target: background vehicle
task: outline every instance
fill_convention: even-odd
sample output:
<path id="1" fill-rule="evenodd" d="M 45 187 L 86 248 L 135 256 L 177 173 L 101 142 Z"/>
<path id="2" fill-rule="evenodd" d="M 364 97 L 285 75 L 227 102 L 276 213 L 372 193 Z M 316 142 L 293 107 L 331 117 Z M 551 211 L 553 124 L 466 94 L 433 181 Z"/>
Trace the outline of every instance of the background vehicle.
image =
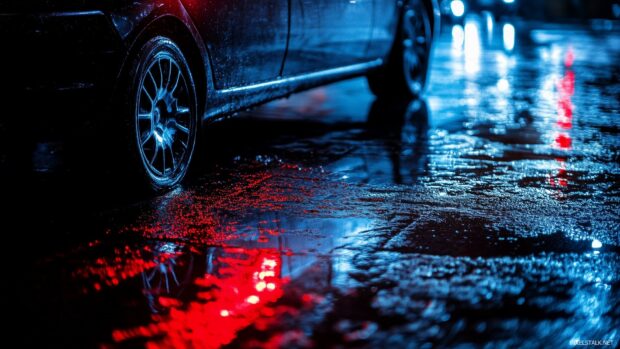
<path id="1" fill-rule="evenodd" d="M 468 14 L 480 14 L 485 13 L 492 14 L 496 19 L 511 18 L 517 14 L 520 4 L 524 0 L 442 0 L 440 3 L 440 9 L 442 16 L 445 20 L 444 23 L 453 24 L 458 24 L 463 25 Z"/>
<path id="2" fill-rule="evenodd" d="M 137 174 L 154 189 L 166 189 L 178 184 L 186 175 L 200 137 L 198 130 L 205 121 L 224 116 L 264 102 L 319 85 L 355 76 L 368 75 L 371 90 L 378 95 L 393 94 L 412 97 L 421 93 L 425 85 L 432 39 L 438 22 L 438 7 L 434 0 L 415 0 L 400 2 L 389 0 L 299 0 L 293 1 L 271 0 L 260 1 L 244 0 L 206 2 L 185 0 L 101 1 L 72 0 L 60 2 L 11 0 L 0 3 L 0 35 L 9 54 L 2 57 L 6 80 L 4 98 L 28 90 L 26 102 L 35 101 L 42 96 L 69 96 L 63 108 L 72 108 L 76 101 L 88 101 L 111 127 L 108 142 L 128 147 L 128 174 Z"/>
<path id="3" fill-rule="evenodd" d="M 440 3 L 440 10 L 443 24 L 459 24 L 463 25 L 466 15 L 469 10 L 469 4 L 464 0 L 442 0 Z"/>

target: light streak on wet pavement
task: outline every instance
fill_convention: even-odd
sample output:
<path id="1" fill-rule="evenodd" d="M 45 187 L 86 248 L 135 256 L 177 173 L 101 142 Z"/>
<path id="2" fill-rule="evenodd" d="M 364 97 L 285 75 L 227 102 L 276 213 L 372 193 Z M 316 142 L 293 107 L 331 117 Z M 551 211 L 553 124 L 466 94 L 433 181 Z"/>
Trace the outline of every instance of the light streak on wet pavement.
<path id="1" fill-rule="evenodd" d="M 483 346 L 494 347 L 568 347 L 573 339 L 620 340 L 619 158 L 620 34 L 557 25 L 533 29 L 524 24 L 496 25 L 503 30 L 490 37 L 476 21 L 448 29 L 437 43 L 430 90 L 423 101 L 374 100 L 361 79 L 312 90 L 212 125 L 207 132 L 209 156 L 196 181 L 163 196 L 83 213 L 72 208 L 54 213 L 54 229 L 62 232 L 50 247 L 22 253 L 28 267 L 17 278 L 20 291 L 8 300 L 21 309 L 15 321 L 28 333 L 24 341 L 42 340 L 68 347 L 223 347 L 323 347 L 346 346 L 377 347 Z M 53 165 L 50 144 L 35 147 L 34 164 Z M 81 216 L 70 225 L 58 214 Z"/>

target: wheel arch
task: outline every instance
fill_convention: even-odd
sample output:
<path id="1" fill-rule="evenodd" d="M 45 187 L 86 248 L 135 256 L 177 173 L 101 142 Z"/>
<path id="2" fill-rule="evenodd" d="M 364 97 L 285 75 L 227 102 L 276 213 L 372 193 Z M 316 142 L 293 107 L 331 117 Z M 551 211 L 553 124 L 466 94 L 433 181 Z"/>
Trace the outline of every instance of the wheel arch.
<path id="1" fill-rule="evenodd" d="M 210 89 L 210 62 L 207 51 L 200 37 L 194 28 L 179 17 L 171 14 L 164 14 L 153 19 L 140 28 L 129 42 L 126 57 L 120 72 L 122 77 L 128 67 L 131 60 L 142 46 L 152 38 L 158 36 L 163 36 L 168 37 L 179 46 L 187 60 L 191 70 L 196 90 L 199 112 L 201 118 L 204 113 L 206 105 L 207 93 Z"/>

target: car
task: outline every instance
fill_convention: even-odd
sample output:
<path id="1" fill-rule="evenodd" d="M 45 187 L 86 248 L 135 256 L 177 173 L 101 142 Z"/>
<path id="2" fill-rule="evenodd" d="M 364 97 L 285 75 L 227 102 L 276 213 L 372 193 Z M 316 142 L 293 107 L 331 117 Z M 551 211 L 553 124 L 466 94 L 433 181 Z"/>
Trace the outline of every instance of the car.
<path id="1" fill-rule="evenodd" d="M 486 12 L 491 14 L 499 20 L 508 20 L 514 17 L 516 14 L 520 5 L 520 0 L 472 0 L 470 6 L 471 10 L 480 13 Z"/>
<path id="2" fill-rule="evenodd" d="M 28 95 L 28 104 L 37 104 L 42 95 L 66 100 L 65 107 L 85 101 L 109 123 L 116 125 L 106 137 L 108 143 L 125 145 L 129 166 L 124 170 L 139 177 L 142 183 L 155 190 L 166 190 L 179 184 L 186 176 L 202 134 L 199 130 L 211 121 L 296 92 L 347 78 L 367 76 L 370 88 L 377 96 L 399 96 L 410 98 L 421 95 L 426 84 L 432 42 L 439 24 L 439 8 L 435 0 L 261 0 L 220 0 L 210 1 L 188 0 L 73 0 L 59 1 L 37 0 L 3 0 L 0 4 L 0 37 L 3 41 L 2 67 L 4 78 L 3 87 L 9 86 L 10 94 Z"/>

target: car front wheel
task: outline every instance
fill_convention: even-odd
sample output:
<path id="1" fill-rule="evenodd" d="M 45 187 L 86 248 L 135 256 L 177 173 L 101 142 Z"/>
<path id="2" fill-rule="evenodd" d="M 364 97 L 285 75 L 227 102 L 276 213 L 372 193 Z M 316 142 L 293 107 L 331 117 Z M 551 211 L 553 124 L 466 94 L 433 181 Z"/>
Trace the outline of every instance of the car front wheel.
<path id="1" fill-rule="evenodd" d="M 187 174 L 196 145 L 198 133 L 198 119 L 196 90 L 189 65 L 180 49 L 171 39 L 163 37 L 155 37 L 144 44 L 133 60 L 128 75 L 128 92 L 125 96 L 129 99 L 125 105 L 129 107 L 128 114 L 129 141 L 136 170 L 152 189 L 160 190 L 168 189 L 180 183 Z"/>

